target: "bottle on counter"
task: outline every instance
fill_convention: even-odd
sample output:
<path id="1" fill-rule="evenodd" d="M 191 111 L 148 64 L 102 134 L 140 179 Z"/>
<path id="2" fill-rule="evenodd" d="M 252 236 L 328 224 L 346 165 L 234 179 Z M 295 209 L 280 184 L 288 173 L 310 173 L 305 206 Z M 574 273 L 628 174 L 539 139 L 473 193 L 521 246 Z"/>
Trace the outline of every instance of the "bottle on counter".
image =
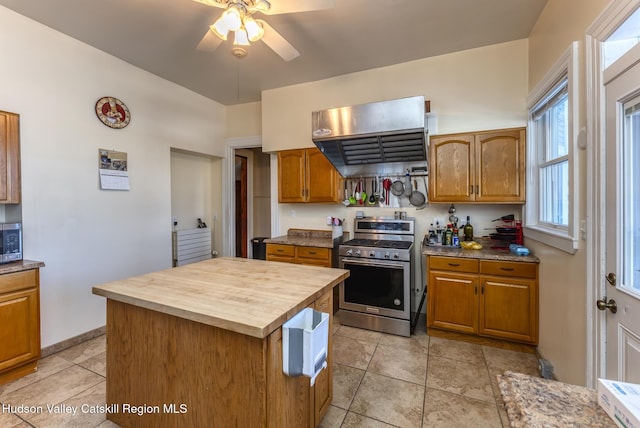
<path id="1" fill-rule="evenodd" d="M 465 225 L 463 229 L 464 235 L 464 240 L 467 241 L 472 241 L 473 239 L 473 227 L 470 222 L 470 216 L 467 216 L 467 220 Z"/>
<path id="2" fill-rule="evenodd" d="M 435 230 L 433 224 L 434 223 L 431 223 L 428 232 L 428 245 L 435 245 L 437 240 Z"/>
<path id="3" fill-rule="evenodd" d="M 435 229 L 436 235 L 436 245 L 442 245 L 443 243 L 443 232 L 441 227 L 438 220 L 437 222 L 436 220 L 436 231 Z"/>
<path id="4" fill-rule="evenodd" d="M 450 223 L 447 227 L 446 231 L 445 229 L 444 240 L 443 245 L 447 246 L 451 246 L 452 244 L 453 238 L 453 234 L 452 229 Z"/>
<path id="5" fill-rule="evenodd" d="M 457 247 L 459 246 L 459 231 L 455 223 L 452 232 L 452 246 Z"/>

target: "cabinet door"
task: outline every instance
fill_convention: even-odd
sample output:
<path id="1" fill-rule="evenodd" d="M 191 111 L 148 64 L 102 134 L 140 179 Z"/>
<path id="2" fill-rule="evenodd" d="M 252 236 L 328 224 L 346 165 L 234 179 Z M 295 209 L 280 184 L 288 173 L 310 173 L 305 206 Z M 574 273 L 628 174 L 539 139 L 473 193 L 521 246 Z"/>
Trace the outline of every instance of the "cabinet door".
<path id="1" fill-rule="evenodd" d="M 310 408 L 312 401 L 311 389 L 309 385 L 309 378 L 304 376 L 291 377 L 284 374 L 283 369 L 283 361 L 282 328 L 278 328 L 268 337 L 266 355 L 267 361 L 266 376 L 267 388 L 266 407 L 267 419 L 266 428 L 295 428 L 313 426 L 313 419 L 314 409 Z"/>
<path id="2" fill-rule="evenodd" d="M 306 150 L 306 170 L 307 202 L 339 202 L 339 175 L 333 166 L 322 153 L 319 149 L 314 148 Z"/>
<path id="3" fill-rule="evenodd" d="M 19 133 L 19 116 L 15 114 L 0 111 L 0 203 L 20 203 L 20 192 L 21 188 L 20 181 Z"/>
<path id="4" fill-rule="evenodd" d="M 478 134 L 475 138 L 477 174 L 476 183 L 478 185 L 475 197 L 477 202 L 525 202 L 525 185 L 524 181 L 525 165 L 525 129 L 519 129 L 509 130 Z"/>
<path id="5" fill-rule="evenodd" d="M 306 202 L 305 173 L 305 149 L 298 149 L 296 150 L 288 150 L 278 152 L 278 180 L 279 202 L 285 203 Z"/>
<path id="6" fill-rule="evenodd" d="M 437 271 L 430 271 L 429 276 L 427 326 L 432 327 L 437 327 L 460 332 L 471 333 L 477 333 L 477 275 L 452 273 Z"/>
<path id="7" fill-rule="evenodd" d="M 468 202 L 474 200 L 474 178 L 475 174 L 474 157 L 474 135 L 455 135 L 434 137 L 430 139 L 429 158 L 429 200 L 435 202 Z"/>
<path id="8" fill-rule="evenodd" d="M 481 288 L 479 303 L 479 334 L 537 344 L 538 339 L 537 324 L 538 309 L 537 286 L 537 281 L 531 280 L 489 276 L 480 276 Z"/>
<path id="9" fill-rule="evenodd" d="M 315 426 L 318 426 L 326 413 L 332 400 L 332 341 L 330 337 L 328 342 L 327 363 L 327 368 L 321 371 L 316 378 L 313 390 L 313 402 Z M 332 334 L 333 289 L 316 300 L 314 307 L 315 310 L 329 314 L 329 335 Z"/>
<path id="10" fill-rule="evenodd" d="M 37 287 L 27 289 L 0 295 L 0 344 L 0 372 L 38 358 L 40 353 L 38 291 Z"/>

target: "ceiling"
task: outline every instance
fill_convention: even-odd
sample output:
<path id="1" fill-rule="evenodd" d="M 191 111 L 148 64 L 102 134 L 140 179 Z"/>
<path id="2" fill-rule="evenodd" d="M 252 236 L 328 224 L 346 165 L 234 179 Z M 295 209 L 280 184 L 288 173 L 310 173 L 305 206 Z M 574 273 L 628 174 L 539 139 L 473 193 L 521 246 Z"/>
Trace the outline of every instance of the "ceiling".
<path id="1" fill-rule="evenodd" d="M 198 51 L 196 47 L 208 28 L 223 11 L 192 0 L 0 0 L 0 4 L 32 19 L 95 47 L 127 62 L 225 105 L 259 101 L 263 90 L 276 88 L 478 47 L 526 38 L 548 0 L 335 0 L 335 7 L 330 9 L 268 16 L 256 15 L 266 21 L 292 44 L 302 55 L 290 62 L 285 62 L 261 41 L 252 43 L 245 58 L 239 59 L 231 54 L 232 39 L 224 42 L 213 52 Z M 273 5 L 280 0 L 270 0 Z"/>

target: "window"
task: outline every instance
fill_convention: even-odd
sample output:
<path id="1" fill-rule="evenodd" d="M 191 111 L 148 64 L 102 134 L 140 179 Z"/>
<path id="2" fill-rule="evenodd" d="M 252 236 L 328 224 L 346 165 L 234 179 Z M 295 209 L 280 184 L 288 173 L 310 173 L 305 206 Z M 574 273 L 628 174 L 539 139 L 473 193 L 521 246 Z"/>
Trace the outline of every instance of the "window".
<path id="1" fill-rule="evenodd" d="M 572 143 L 576 137 L 577 115 L 574 116 L 573 105 L 577 105 L 574 74 L 575 67 L 577 43 L 574 43 L 536 88 L 529 97 L 528 104 L 529 114 L 527 202 L 525 212 L 525 236 L 572 253 L 577 250 L 577 192 L 574 188 L 577 184 L 575 177 L 577 166 L 574 161 L 575 151 Z"/>

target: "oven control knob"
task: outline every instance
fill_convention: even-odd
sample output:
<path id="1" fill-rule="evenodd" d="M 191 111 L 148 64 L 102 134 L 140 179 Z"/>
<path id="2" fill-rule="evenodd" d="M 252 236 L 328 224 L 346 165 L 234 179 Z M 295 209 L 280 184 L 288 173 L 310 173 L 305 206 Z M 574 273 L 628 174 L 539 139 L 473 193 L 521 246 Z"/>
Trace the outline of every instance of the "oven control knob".
<path id="1" fill-rule="evenodd" d="M 390 258 L 390 253 L 388 252 L 386 252 L 384 256 L 387 260 L 388 259 Z"/>
<path id="2" fill-rule="evenodd" d="M 352 249 L 348 249 L 346 252 L 347 257 L 348 256 L 352 256 L 353 255 L 353 251 Z"/>
<path id="3" fill-rule="evenodd" d="M 361 255 L 361 250 L 356 250 L 355 253 L 356 256 L 360 257 Z"/>
<path id="4" fill-rule="evenodd" d="M 393 256 L 394 259 L 399 259 L 399 254 L 397 253 L 396 252 Z"/>
<path id="5" fill-rule="evenodd" d="M 375 257 L 375 251 L 371 251 L 369 254 L 369 257 Z"/>

